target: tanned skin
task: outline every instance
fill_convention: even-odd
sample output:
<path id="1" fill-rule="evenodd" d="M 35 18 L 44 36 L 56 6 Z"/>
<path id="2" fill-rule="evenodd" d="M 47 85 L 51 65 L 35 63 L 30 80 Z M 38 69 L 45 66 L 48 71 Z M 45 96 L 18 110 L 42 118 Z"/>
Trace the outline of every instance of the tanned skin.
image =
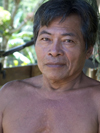
<path id="1" fill-rule="evenodd" d="M 39 32 L 35 46 L 37 57 L 39 69 L 42 71 L 42 75 L 35 77 L 19 81 L 14 81 L 10 82 L 3 86 L 0 92 L 0 133 L 100 133 L 100 99 L 100 84 L 99 82 L 89 78 L 83 74 L 82 69 L 84 65 L 85 60 L 88 59 L 92 52 L 92 46 L 87 51 L 85 48 L 85 44 L 81 30 L 81 21 L 78 15 L 71 15 L 63 22 L 59 23 L 61 18 L 58 18 L 52 21 L 48 27 L 44 26 L 40 28 Z"/>

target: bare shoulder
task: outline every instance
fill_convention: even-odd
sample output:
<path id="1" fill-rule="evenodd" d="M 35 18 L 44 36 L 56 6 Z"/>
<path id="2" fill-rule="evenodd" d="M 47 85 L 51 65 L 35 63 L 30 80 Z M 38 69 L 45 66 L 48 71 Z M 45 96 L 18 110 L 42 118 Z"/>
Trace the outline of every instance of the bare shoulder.
<path id="1" fill-rule="evenodd" d="M 4 84 L 0 90 L 0 111 L 2 111 L 3 112 L 5 108 L 11 100 L 12 99 L 13 99 L 15 93 L 17 93 L 17 91 L 19 88 L 18 87 L 20 83 L 20 81 L 16 80 L 17 81 L 12 81 L 5 84 Z"/>
<path id="2" fill-rule="evenodd" d="M 34 86 L 35 87 L 39 87 L 40 88 L 41 87 L 42 79 L 42 75 L 37 76 L 31 78 L 25 79 L 22 81 L 28 85 Z"/>
<path id="3" fill-rule="evenodd" d="M 91 101 L 95 108 L 96 109 L 99 121 L 100 123 L 100 82 L 96 80 L 89 78 L 85 79 L 88 81 L 89 85 L 87 91 L 89 91 L 89 94 L 91 94 L 90 97 L 91 97 Z"/>
<path id="4" fill-rule="evenodd" d="M 2 105 L 3 106 L 6 106 L 10 100 L 14 99 L 16 95 L 20 95 L 21 93 L 21 95 L 26 93 L 30 91 L 34 91 L 34 89 L 42 87 L 41 86 L 41 77 L 43 76 L 38 76 L 34 77 L 22 80 L 17 80 L 6 83 L 0 90 L 0 109 Z M 3 110 L 3 107 L 2 108 Z"/>
<path id="5" fill-rule="evenodd" d="M 97 90 L 95 89 L 100 87 L 100 82 L 89 77 L 84 74 L 82 74 L 82 81 L 80 85 L 82 88 L 86 88 L 88 90 L 89 89 L 93 89 L 94 92 L 94 89 Z"/>
<path id="6" fill-rule="evenodd" d="M 92 97 L 96 104 L 98 104 L 99 103 L 100 105 L 100 82 L 99 81 L 91 80 L 91 91 Z"/>
<path id="7" fill-rule="evenodd" d="M 6 83 L 0 90 L 0 133 L 4 132 L 2 130 L 2 125 L 3 117 L 5 109 L 13 97 L 13 91 L 11 90 L 15 90 L 15 86 L 14 88 L 15 85 L 13 85 L 18 83 L 18 81 L 14 81 L 12 82 Z"/>
<path id="8" fill-rule="evenodd" d="M 100 82 L 91 78 L 88 77 L 84 75 L 83 78 L 83 85 L 82 83 L 83 87 L 82 86 L 83 90 L 82 88 L 83 91 L 79 90 L 83 93 L 81 94 L 84 95 L 87 101 L 87 104 L 89 101 L 89 106 L 88 106 L 90 109 L 90 104 L 92 106 L 95 112 L 97 118 L 100 124 Z M 93 115 L 92 113 L 91 115 Z"/>
<path id="9" fill-rule="evenodd" d="M 38 77 L 35 77 L 23 80 L 17 80 L 6 83 L 0 90 L 0 133 L 4 132 L 2 130 L 2 122 L 4 114 L 5 111 L 11 102 L 12 102 L 16 103 L 16 99 L 17 101 L 19 100 L 20 102 L 21 97 L 24 97 L 24 99 L 27 98 L 27 95 L 33 93 L 33 97 L 34 95 L 35 89 L 40 87 L 41 85 L 41 76 L 36 76 Z"/>
<path id="10" fill-rule="evenodd" d="M 93 100 L 96 105 L 97 102 L 100 101 L 100 82 L 91 78 L 90 78 L 85 75 L 83 75 L 83 83 L 80 85 L 84 86 L 82 87 L 86 92 L 87 94 L 89 92 L 90 95 L 88 95 L 92 98 L 90 99 Z M 92 102 L 92 101 L 91 100 L 91 102 Z M 100 102 L 99 102 L 99 103 L 100 103 Z"/>
<path id="11" fill-rule="evenodd" d="M 15 84 L 19 83 L 17 82 L 19 81 L 13 81 L 9 82 L 3 85 L 1 89 L 0 90 L 0 109 L 2 105 L 5 106 L 5 105 L 9 99 L 10 99 L 14 89 L 15 89 Z"/>
<path id="12" fill-rule="evenodd" d="M 11 91 L 13 94 L 13 92 L 17 92 L 17 89 L 19 91 L 20 89 L 20 91 L 27 88 L 27 87 L 31 87 L 35 88 L 36 87 L 40 87 L 41 85 L 42 79 L 42 75 L 41 75 L 34 77 L 25 79 L 23 80 L 17 80 L 11 81 L 5 84 L 0 90 L 0 95 L 1 93 L 5 94 L 5 93 L 9 94 L 10 93 L 11 95 Z"/>

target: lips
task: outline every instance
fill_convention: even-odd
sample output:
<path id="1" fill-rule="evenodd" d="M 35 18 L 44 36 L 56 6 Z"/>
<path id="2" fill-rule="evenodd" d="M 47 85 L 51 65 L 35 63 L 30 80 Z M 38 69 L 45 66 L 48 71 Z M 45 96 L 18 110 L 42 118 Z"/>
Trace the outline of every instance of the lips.
<path id="1" fill-rule="evenodd" d="M 60 63 L 58 62 L 56 63 L 52 62 L 48 62 L 50 63 L 46 63 L 46 66 L 53 68 L 57 68 L 62 67 L 66 64 L 62 63 Z"/>

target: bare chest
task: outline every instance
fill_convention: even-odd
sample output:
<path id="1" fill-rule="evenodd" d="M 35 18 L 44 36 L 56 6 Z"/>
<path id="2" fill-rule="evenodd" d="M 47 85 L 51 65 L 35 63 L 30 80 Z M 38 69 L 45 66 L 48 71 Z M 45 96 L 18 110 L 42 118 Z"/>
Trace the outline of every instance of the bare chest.
<path id="1" fill-rule="evenodd" d="M 97 125 L 95 113 L 94 109 L 88 101 L 87 102 L 82 100 L 82 101 L 76 98 L 76 101 L 75 99 L 71 100 L 72 99 L 56 100 L 45 99 L 27 98 L 18 98 L 10 103 L 5 112 L 3 120 L 3 133 L 13 133 L 11 132 L 18 133 L 75 133 L 79 132 L 84 133 L 97 133 Z"/>

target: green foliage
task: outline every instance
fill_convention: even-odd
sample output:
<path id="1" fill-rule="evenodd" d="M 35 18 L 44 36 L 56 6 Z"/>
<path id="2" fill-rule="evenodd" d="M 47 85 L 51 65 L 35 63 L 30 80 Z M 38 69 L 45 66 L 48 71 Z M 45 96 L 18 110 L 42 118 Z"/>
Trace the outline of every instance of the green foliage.
<path id="1" fill-rule="evenodd" d="M 3 7 L 0 7 L 0 12 L 3 12 L 0 15 L 0 32 L 1 32 L 3 36 L 9 36 L 8 46 L 9 48 L 10 49 L 14 47 L 19 46 L 29 41 L 30 41 L 33 36 L 33 23 L 32 21 L 28 21 L 28 23 L 24 26 L 19 31 L 15 32 L 14 33 L 10 35 L 10 29 L 19 27 L 22 22 L 23 22 L 27 15 L 27 13 L 33 12 L 34 10 L 34 9 L 39 2 L 40 1 L 34 0 L 29 0 L 21 1 L 18 9 L 16 14 L 14 18 L 13 27 L 11 27 L 9 26 L 11 21 L 11 14 L 13 10 L 14 5 L 14 1 L 13 0 L 9 0 L 9 11 L 4 10 Z M 30 46 L 18 52 L 16 52 L 11 55 L 7 57 L 6 66 L 9 67 L 20 65 L 24 65 L 33 64 L 37 62 L 35 50 L 34 46 Z M 2 36 L 0 39 L 0 43 L 2 40 Z"/>
<path id="2" fill-rule="evenodd" d="M 16 15 L 14 19 L 14 28 L 17 28 L 19 25 L 21 21 L 21 18 L 23 18 L 23 11 L 19 11 Z"/>
<path id="3" fill-rule="evenodd" d="M 0 7 L 0 33 L 4 35 L 8 33 L 9 31 L 9 29 L 8 28 L 11 20 L 11 16 L 10 12 L 3 9 L 3 7 Z"/>
<path id="4" fill-rule="evenodd" d="M 12 66 L 21 65 L 25 65 L 32 64 L 36 63 L 36 56 L 34 46 L 29 46 L 31 47 L 28 47 L 24 49 L 19 52 L 17 52 L 13 53 L 13 56 L 9 56 L 7 62 L 7 66 L 12 67 Z M 30 40 L 33 36 L 33 35 L 32 31 L 26 31 L 28 27 L 29 28 L 28 26 L 24 26 L 22 30 L 23 31 L 18 32 L 20 33 L 16 33 L 12 34 L 12 37 L 10 38 L 8 43 L 9 47 L 9 48 L 13 48 L 14 47 L 19 46 L 27 42 L 27 41 L 31 41 Z M 8 60 L 12 60 L 12 62 L 10 61 Z"/>
<path id="5" fill-rule="evenodd" d="M 14 18 L 14 22 L 13 19 L 12 14 L 13 14 L 16 9 L 15 1 L 13 0 L 8 0 L 9 3 L 5 3 L 8 5 L 8 11 L 4 10 L 3 7 L 0 7 L 0 43 L 2 43 L 3 37 L 6 37 L 8 40 L 8 45 L 9 49 L 13 48 L 17 46 L 19 46 L 26 43 L 26 42 L 30 41 L 33 36 L 33 22 L 32 20 L 28 21 L 26 25 L 21 28 L 20 30 L 16 30 L 13 34 L 13 32 L 10 32 L 18 28 L 24 21 L 27 17 L 28 13 L 34 13 L 36 9 L 44 0 L 30 0 L 20 1 L 20 4 L 18 6 L 17 12 L 15 11 Z M 20 51 L 18 51 L 7 57 L 6 66 L 6 67 L 10 67 L 20 65 L 24 65 L 33 64 L 37 62 L 35 50 L 34 45 L 29 47 L 28 47 Z M 0 0 L 0 5 L 3 6 L 3 0 Z M 2 45 L 1 44 L 0 49 L 2 49 Z"/>
<path id="6" fill-rule="evenodd" d="M 0 0 L 0 6 L 2 6 L 2 0 Z"/>

